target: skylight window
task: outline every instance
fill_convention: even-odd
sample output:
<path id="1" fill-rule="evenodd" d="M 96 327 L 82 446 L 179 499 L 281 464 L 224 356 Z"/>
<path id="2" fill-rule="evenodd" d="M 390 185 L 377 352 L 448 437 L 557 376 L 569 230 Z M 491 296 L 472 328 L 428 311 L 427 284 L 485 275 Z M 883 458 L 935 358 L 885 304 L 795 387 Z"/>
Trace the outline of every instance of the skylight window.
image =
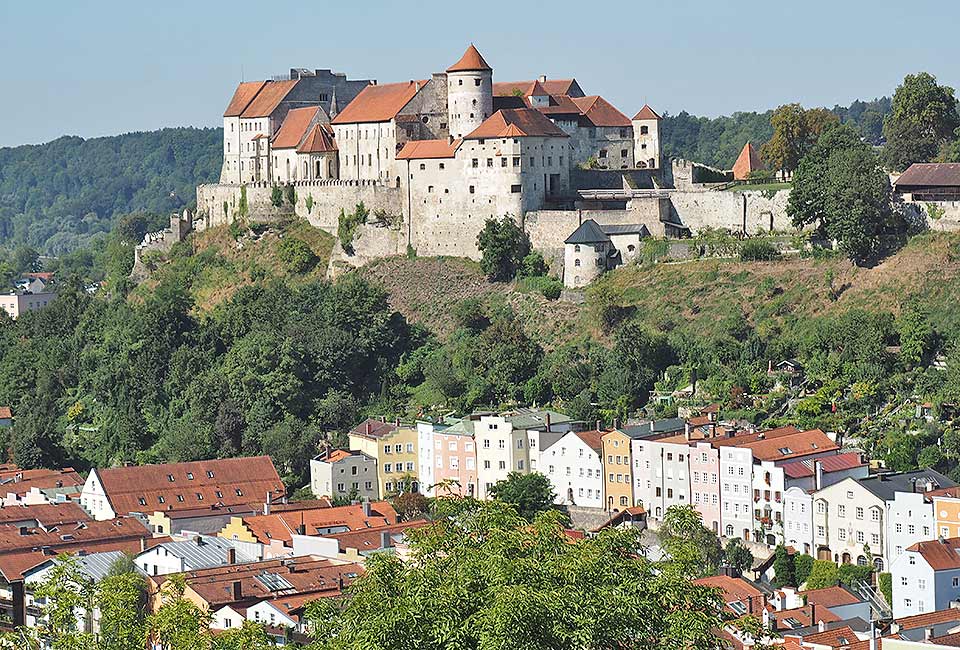
<path id="1" fill-rule="evenodd" d="M 788 455 L 794 452 L 788 447 L 784 447 L 777 450 L 783 455 Z"/>

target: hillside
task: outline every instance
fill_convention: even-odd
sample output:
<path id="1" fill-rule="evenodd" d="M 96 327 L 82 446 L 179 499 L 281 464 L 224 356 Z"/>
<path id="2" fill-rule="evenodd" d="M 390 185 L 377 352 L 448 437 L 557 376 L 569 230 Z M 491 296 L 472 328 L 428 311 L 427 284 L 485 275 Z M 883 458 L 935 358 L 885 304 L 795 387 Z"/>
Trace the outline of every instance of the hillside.
<path id="1" fill-rule="evenodd" d="M 19 245 L 29 245 L 46 254 L 59 254 L 88 245 L 98 234 L 109 232 L 117 215 L 140 211 L 163 215 L 194 203 L 196 184 L 213 181 L 219 176 L 221 161 L 222 129 L 169 128 L 162 130 L 88 139 L 66 136 L 45 144 L 0 149 L 0 246 L 9 249 Z"/>

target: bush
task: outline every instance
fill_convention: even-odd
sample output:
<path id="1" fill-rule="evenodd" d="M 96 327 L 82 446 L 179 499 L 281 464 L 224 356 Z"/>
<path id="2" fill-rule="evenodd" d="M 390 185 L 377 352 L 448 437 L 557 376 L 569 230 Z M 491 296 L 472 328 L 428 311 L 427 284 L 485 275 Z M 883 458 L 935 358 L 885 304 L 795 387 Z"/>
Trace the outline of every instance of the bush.
<path id="1" fill-rule="evenodd" d="M 515 277 L 522 263 L 531 252 L 530 239 L 510 216 L 506 215 L 501 219 L 487 219 L 484 227 L 477 237 L 477 245 L 482 255 L 480 265 L 490 281 L 507 281 Z"/>
<path id="2" fill-rule="evenodd" d="M 837 585 L 839 581 L 839 570 L 836 564 L 828 560 L 814 560 L 811 571 L 807 579 L 806 590 L 814 590 Z"/>
<path id="3" fill-rule="evenodd" d="M 880 591 L 883 595 L 889 605 L 892 605 L 893 601 L 892 596 L 892 577 L 891 573 L 880 573 L 878 576 L 878 586 Z"/>
<path id="4" fill-rule="evenodd" d="M 357 227 L 365 223 L 366 225 L 369 212 L 362 201 L 355 206 L 353 213 L 347 214 L 342 208 L 338 220 L 338 236 L 343 250 L 349 254 L 353 254 L 354 250 L 353 243 Z"/>
<path id="5" fill-rule="evenodd" d="M 769 241 L 765 239 L 747 239 L 740 247 L 739 256 L 742 261 L 771 261 L 779 258 L 780 254 L 777 248 Z"/>
<path id="6" fill-rule="evenodd" d="M 297 201 L 297 197 L 295 189 L 293 185 L 287 185 L 284 189 L 285 198 L 288 204 L 295 206 Z"/>
<path id="7" fill-rule="evenodd" d="M 273 206 L 278 208 L 282 206 L 283 202 L 283 193 L 280 187 L 276 185 L 273 185 L 271 193 L 271 202 Z"/>
<path id="8" fill-rule="evenodd" d="M 312 194 L 308 194 L 308 196 L 305 201 L 305 205 L 307 209 L 308 213 L 312 213 L 312 208 L 314 204 L 314 200 L 312 196 Z"/>
<path id="9" fill-rule="evenodd" d="M 561 295 L 563 288 L 563 283 L 554 278 L 546 276 L 540 275 L 539 276 L 527 277 L 521 279 L 518 283 L 518 289 L 522 291 L 533 292 L 539 293 L 549 300 L 556 300 Z"/>
<path id="10" fill-rule="evenodd" d="M 464 299 L 455 305 L 453 309 L 453 316 L 457 326 L 476 332 L 483 330 L 490 325 L 490 321 L 485 312 L 482 302 L 479 298 L 472 297 Z"/>
<path id="11" fill-rule="evenodd" d="M 799 586 L 806 582 L 813 568 L 814 559 L 812 556 L 804 554 L 794 555 L 794 572 L 797 584 Z"/>
<path id="12" fill-rule="evenodd" d="M 277 249 L 280 260 L 287 272 L 294 273 L 305 273 L 312 269 L 317 263 L 319 259 L 318 257 L 305 241 L 294 237 L 285 237 L 279 244 Z"/>
<path id="13" fill-rule="evenodd" d="M 541 253 L 537 251 L 533 251 L 524 257 L 518 270 L 518 277 L 528 277 L 543 276 L 547 275 L 548 269 L 547 265 Z"/>

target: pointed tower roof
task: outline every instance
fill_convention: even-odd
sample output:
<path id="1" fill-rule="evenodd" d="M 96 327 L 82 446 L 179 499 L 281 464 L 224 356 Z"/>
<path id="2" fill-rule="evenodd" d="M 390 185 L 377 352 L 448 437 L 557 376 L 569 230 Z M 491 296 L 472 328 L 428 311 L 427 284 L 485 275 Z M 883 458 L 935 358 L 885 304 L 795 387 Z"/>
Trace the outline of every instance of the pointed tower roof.
<path id="1" fill-rule="evenodd" d="M 329 117 L 332 119 L 339 113 L 339 109 L 337 99 L 336 90 L 335 86 L 332 91 L 330 103 Z"/>
<path id="2" fill-rule="evenodd" d="M 633 118 L 635 120 L 661 120 L 662 118 L 646 103 L 642 108 Z"/>
<path id="3" fill-rule="evenodd" d="M 465 52 L 458 62 L 447 68 L 446 72 L 477 71 L 492 71 L 492 69 L 472 43 Z"/>
<path id="4" fill-rule="evenodd" d="M 762 168 L 762 163 L 760 157 L 751 142 L 746 142 L 733 167 L 734 180 L 745 180 L 749 177 L 750 173 L 758 170 Z"/>

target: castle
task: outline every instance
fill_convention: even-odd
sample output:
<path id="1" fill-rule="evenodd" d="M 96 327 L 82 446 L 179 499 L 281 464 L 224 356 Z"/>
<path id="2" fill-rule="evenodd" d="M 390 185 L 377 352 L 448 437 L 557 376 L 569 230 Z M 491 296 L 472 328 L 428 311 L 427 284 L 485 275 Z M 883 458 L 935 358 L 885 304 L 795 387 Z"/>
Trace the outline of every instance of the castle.
<path id="1" fill-rule="evenodd" d="M 232 221 L 243 209 L 258 217 L 277 211 L 270 198 L 275 186 L 295 186 L 294 212 L 319 227 L 336 233 L 338 214 L 362 201 L 368 208 L 394 217 L 395 230 L 366 231 L 366 243 L 356 248 L 373 257 L 415 250 L 420 254 L 479 257 L 475 238 L 487 219 L 511 215 L 555 262 L 562 263 L 563 241 L 588 217 L 600 224 L 645 224 L 654 236 L 690 231 L 665 193 L 687 168 L 661 164 L 660 116 L 646 104 L 631 119 L 599 95 L 587 96 L 576 80 L 541 77 L 532 81 L 494 82 L 494 70 L 472 44 L 454 64 L 426 79 L 381 84 L 371 80 L 352 80 L 328 70 L 292 70 L 288 78 L 240 83 L 224 114 L 224 161 L 219 184 L 198 187 L 198 227 Z M 723 196 L 722 222 L 747 229 L 747 208 Z M 687 202 L 684 209 L 700 210 L 701 202 Z"/>

